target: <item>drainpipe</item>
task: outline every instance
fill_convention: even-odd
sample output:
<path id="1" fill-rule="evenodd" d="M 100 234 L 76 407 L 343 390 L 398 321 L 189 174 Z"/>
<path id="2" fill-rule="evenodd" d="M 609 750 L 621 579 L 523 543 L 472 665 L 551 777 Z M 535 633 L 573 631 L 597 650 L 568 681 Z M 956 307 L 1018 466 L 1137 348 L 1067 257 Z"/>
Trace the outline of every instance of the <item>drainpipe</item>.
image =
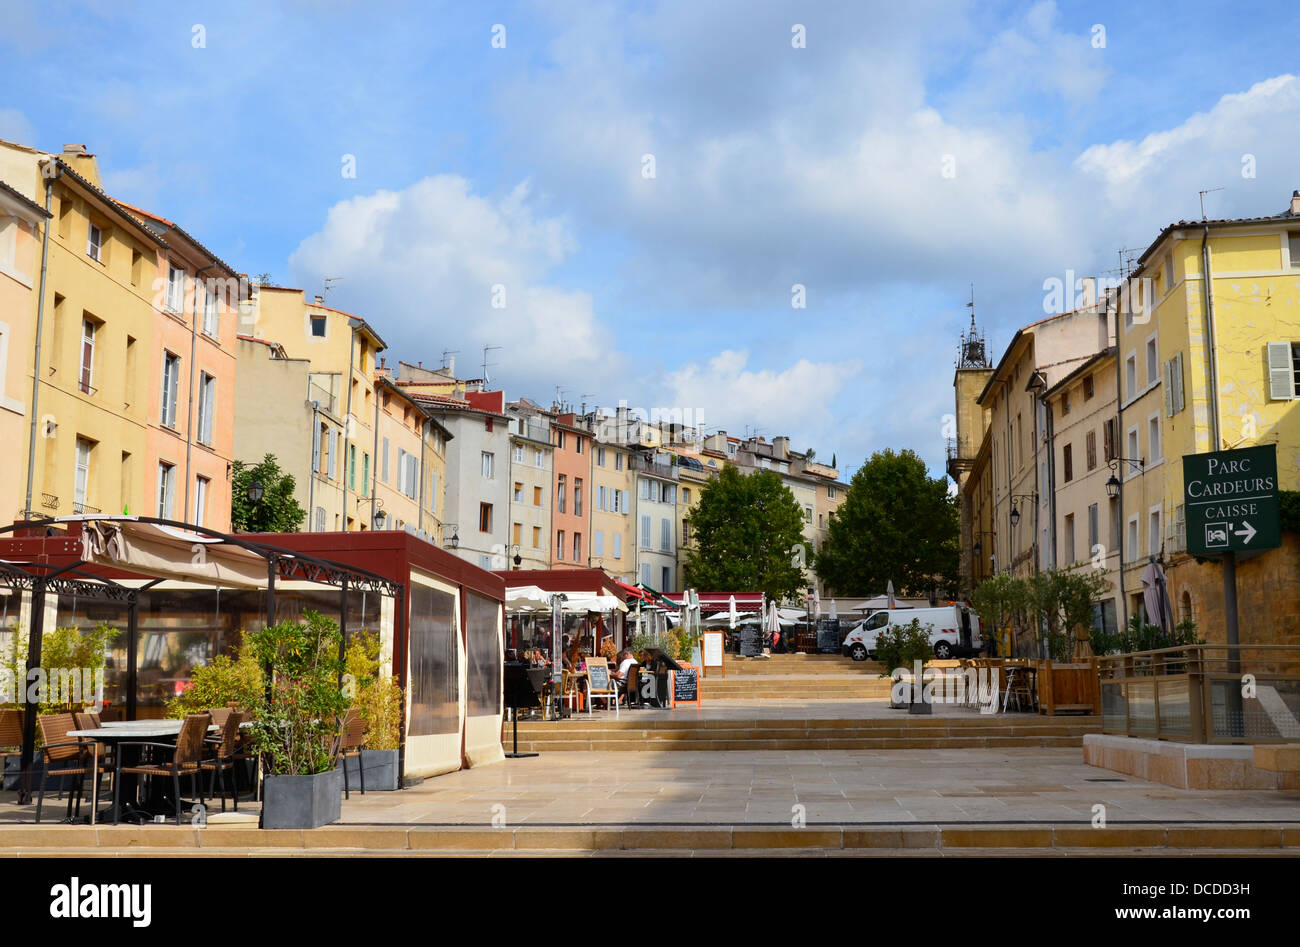
<path id="1" fill-rule="evenodd" d="M 419 471 L 418 502 L 419 511 L 418 516 L 418 529 L 423 529 L 423 518 L 426 500 L 425 496 L 427 477 L 425 462 L 425 447 L 430 419 L 426 418 L 421 425 L 421 445 Z M 441 545 L 441 536 L 435 545 Z"/>
<path id="2" fill-rule="evenodd" d="M 343 427 L 343 445 L 341 461 L 342 465 L 341 487 L 342 503 L 342 519 L 341 523 L 343 531 L 347 530 L 348 477 L 351 469 L 349 465 L 349 434 L 352 421 L 352 405 L 353 371 L 356 343 L 356 331 L 359 325 L 350 325 L 349 369 L 347 377 L 347 387 L 346 408 Z"/>
<path id="3" fill-rule="evenodd" d="M 1207 222 L 1204 226 L 1201 251 L 1202 259 L 1202 278 L 1208 342 L 1208 363 L 1210 378 L 1210 416 L 1212 437 L 1211 450 L 1216 451 L 1220 449 L 1221 439 L 1215 329 L 1211 263 L 1208 245 L 1209 233 L 1209 226 Z"/>
<path id="4" fill-rule="evenodd" d="M 194 414 L 194 387 L 197 338 L 197 322 L 200 316 L 199 300 L 201 281 L 200 274 L 206 269 L 214 269 L 215 265 L 196 270 L 195 275 L 194 303 L 191 321 L 191 350 L 189 362 L 189 383 L 187 409 L 184 505 L 181 521 L 190 523 L 190 493 Z"/>
<path id="5" fill-rule="evenodd" d="M 24 516 L 30 519 L 32 506 L 34 482 L 35 452 L 39 411 L 38 407 L 42 349 L 44 304 L 47 282 L 48 253 L 51 217 L 47 216 L 43 224 L 44 229 L 35 334 L 30 430 L 29 434 L 28 463 Z M 42 167 L 42 174 L 46 177 L 45 192 L 45 210 L 49 215 L 52 202 L 53 184 L 59 173 L 57 160 L 48 156 Z M 48 175 L 52 167 L 53 175 Z"/>
<path id="6" fill-rule="evenodd" d="M 1124 361 L 1122 348 L 1119 344 L 1124 295 L 1117 294 L 1115 338 L 1116 337 L 1116 386 L 1117 393 L 1115 442 L 1114 447 L 1115 458 L 1122 457 L 1123 433 L 1123 409 L 1124 399 L 1127 394 L 1123 387 L 1123 369 Z M 1124 547 L 1126 530 L 1124 516 L 1124 478 L 1118 476 L 1123 470 L 1124 462 L 1116 462 L 1116 474 L 1121 483 L 1117 498 L 1117 508 L 1118 520 L 1117 526 L 1119 550 L 1118 579 L 1122 623 L 1119 630 L 1127 629 L 1128 621 L 1127 595 L 1125 588 L 1125 562 Z M 1129 287 L 1130 308 L 1131 304 L 1132 283 Z"/>
<path id="7" fill-rule="evenodd" d="M 370 483 L 370 528 L 373 529 L 375 524 L 379 457 L 378 459 L 380 399 L 378 386 L 373 386 L 375 405 L 374 409 L 373 436 L 373 445 L 371 458 Z"/>
<path id="8" fill-rule="evenodd" d="M 319 451 L 316 442 L 316 437 L 319 430 L 318 416 L 319 410 L 319 402 L 313 399 L 312 436 L 311 440 L 313 455 L 308 468 L 309 472 L 309 495 L 308 532 L 315 531 L 314 524 L 316 519 L 314 513 L 315 509 L 314 502 L 315 481 L 318 475 Z M 310 391 L 310 373 L 309 375 L 309 395 Z"/>

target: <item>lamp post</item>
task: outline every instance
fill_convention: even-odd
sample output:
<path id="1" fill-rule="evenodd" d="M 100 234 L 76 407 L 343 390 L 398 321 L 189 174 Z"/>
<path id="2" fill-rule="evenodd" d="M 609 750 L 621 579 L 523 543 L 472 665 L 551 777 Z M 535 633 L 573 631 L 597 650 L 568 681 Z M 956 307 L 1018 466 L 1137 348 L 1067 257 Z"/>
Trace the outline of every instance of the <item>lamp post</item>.
<path id="1" fill-rule="evenodd" d="M 511 561 L 514 569 L 518 570 L 522 562 L 522 558 L 520 554 L 520 546 L 517 544 L 513 544 L 510 548 Z"/>
<path id="2" fill-rule="evenodd" d="M 450 527 L 452 535 L 446 541 L 446 547 L 453 550 L 457 549 L 459 544 L 458 528 L 458 524 L 450 524 Z"/>
<path id="3" fill-rule="evenodd" d="M 248 487 L 246 491 L 247 498 L 251 503 L 256 504 L 260 502 L 264 494 L 264 486 L 260 481 L 254 480 Z"/>

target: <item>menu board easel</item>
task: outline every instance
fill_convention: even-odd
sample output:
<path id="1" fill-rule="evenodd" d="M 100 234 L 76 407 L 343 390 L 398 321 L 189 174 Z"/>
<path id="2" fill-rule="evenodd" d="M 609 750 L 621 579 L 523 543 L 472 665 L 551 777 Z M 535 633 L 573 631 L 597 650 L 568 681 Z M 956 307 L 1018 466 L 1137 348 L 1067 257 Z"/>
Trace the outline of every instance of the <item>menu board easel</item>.
<path id="1" fill-rule="evenodd" d="M 700 707 L 699 674 L 699 669 L 692 665 L 681 665 L 681 669 L 677 671 L 669 671 L 669 697 L 671 701 L 671 706 L 675 707 L 684 704 L 693 704 Z"/>
<path id="2" fill-rule="evenodd" d="M 703 651 L 702 670 L 705 677 L 709 668 L 720 668 L 725 679 L 725 669 L 724 632 L 719 630 L 717 631 L 704 631 L 703 636 Z"/>

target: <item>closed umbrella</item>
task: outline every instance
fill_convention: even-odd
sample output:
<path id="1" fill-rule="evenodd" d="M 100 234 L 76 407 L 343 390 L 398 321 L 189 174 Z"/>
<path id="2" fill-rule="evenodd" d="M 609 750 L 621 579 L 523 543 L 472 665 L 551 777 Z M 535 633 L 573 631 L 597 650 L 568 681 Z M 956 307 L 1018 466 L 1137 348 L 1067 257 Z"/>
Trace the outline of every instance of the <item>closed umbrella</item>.
<path id="1" fill-rule="evenodd" d="M 886 597 L 887 599 L 887 607 L 892 610 L 896 607 L 895 592 L 892 580 L 887 583 Z"/>
<path id="2" fill-rule="evenodd" d="M 834 598 L 830 602 L 829 615 L 830 620 L 837 621 L 838 617 L 837 606 Z"/>
<path id="3" fill-rule="evenodd" d="M 1143 601 L 1148 623 L 1160 627 L 1163 635 L 1168 635 L 1173 625 L 1173 619 L 1166 588 L 1166 580 L 1163 572 L 1158 563 L 1153 560 L 1144 571 L 1141 577 L 1143 588 Z"/>
<path id="4" fill-rule="evenodd" d="M 772 635 L 771 639 L 774 647 L 779 643 L 781 634 L 776 601 L 772 601 L 766 616 L 767 620 L 766 624 L 767 630 Z"/>
<path id="5" fill-rule="evenodd" d="M 735 596 L 733 594 L 729 599 L 729 609 L 728 611 L 730 628 L 735 629 L 737 622 L 737 612 Z"/>

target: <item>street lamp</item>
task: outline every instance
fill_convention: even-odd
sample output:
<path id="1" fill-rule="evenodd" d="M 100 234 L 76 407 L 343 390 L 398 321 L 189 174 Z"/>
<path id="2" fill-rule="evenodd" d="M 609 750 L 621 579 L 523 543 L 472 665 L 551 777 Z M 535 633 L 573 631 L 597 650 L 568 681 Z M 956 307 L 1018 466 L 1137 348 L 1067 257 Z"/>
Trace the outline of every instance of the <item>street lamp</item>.
<path id="1" fill-rule="evenodd" d="M 513 544 L 511 547 L 511 551 L 512 561 L 515 568 L 518 569 L 522 562 L 522 558 L 520 554 L 520 548 L 518 544 Z"/>
<path id="2" fill-rule="evenodd" d="M 255 504 L 260 502 L 264 494 L 264 489 L 263 484 L 259 481 L 255 480 L 247 488 L 246 493 L 248 500 Z"/>
<path id="3" fill-rule="evenodd" d="M 458 524 L 451 524 L 451 529 L 452 535 L 446 542 L 447 547 L 451 549 L 457 549 L 459 544 Z"/>
<path id="4" fill-rule="evenodd" d="M 1109 498 L 1114 499 L 1120 497 L 1121 483 L 1116 474 L 1120 463 L 1137 464 L 1139 471 L 1144 473 L 1145 463 L 1144 458 L 1133 458 L 1116 457 L 1107 462 L 1113 473 L 1106 483 L 1106 488 Z"/>

